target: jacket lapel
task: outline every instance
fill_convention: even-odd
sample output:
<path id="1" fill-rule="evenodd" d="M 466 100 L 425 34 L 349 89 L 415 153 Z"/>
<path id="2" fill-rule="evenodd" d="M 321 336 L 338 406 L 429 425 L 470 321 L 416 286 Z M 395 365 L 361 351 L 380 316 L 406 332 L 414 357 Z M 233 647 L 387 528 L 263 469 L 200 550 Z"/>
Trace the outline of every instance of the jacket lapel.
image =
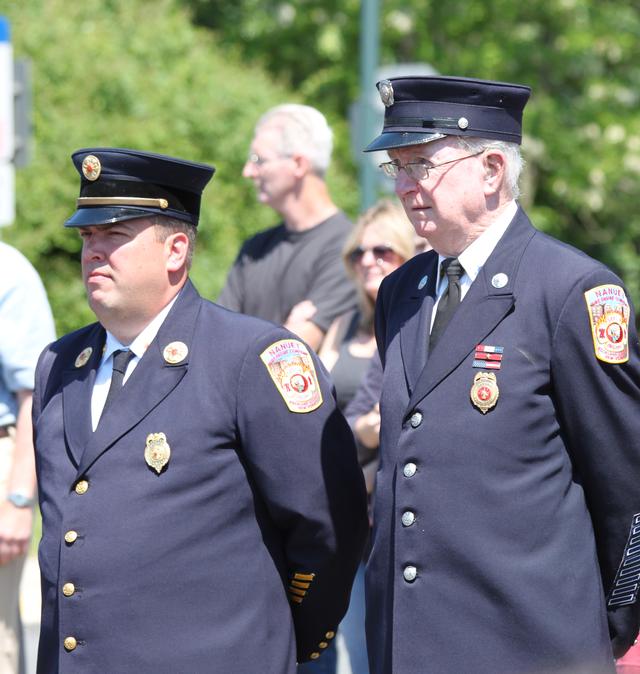
<path id="1" fill-rule="evenodd" d="M 435 253 L 430 255 L 426 265 L 418 267 L 414 276 L 409 285 L 410 293 L 400 303 L 399 309 L 400 331 L 400 345 L 405 376 L 410 396 L 427 360 L 427 350 L 430 321 L 435 299 L 438 263 L 438 257 Z M 426 283 L 421 289 L 420 287 L 426 275 Z"/>
<path id="2" fill-rule="evenodd" d="M 97 370 L 100 364 L 105 338 L 104 330 L 97 322 L 91 331 L 85 344 L 77 354 L 72 354 L 74 361 L 70 368 L 62 373 L 63 389 L 62 388 L 64 429 L 68 447 L 76 465 L 77 465 L 92 435 L 91 416 L 91 398 Z M 88 359 L 84 365 L 80 365 L 83 354 L 87 354 L 87 349 L 92 349 Z"/>
<path id="3" fill-rule="evenodd" d="M 193 336 L 200 307 L 201 299 L 191 282 L 187 282 L 156 336 L 130 376 L 121 393 L 104 413 L 96 430 L 90 439 L 82 456 L 78 470 L 78 476 L 83 475 L 102 453 L 108 449 L 135 426 L 171 393 L 187 373 Z M 182 342 L 189 350 L 186 357 L 177 364 L 168 363 L 163 354 L 165 347 L 173 342 Z"/>
<path id="4" fill-rule="evenodd" d="M 525 249 L 535 231 L 524 212 L 520 208 L 514 219 L 481 270 L 433 351 L 428 357 L 427 363 L 417 382 L 409 403 L 408 410 L 412 409 L 460 364 L 476 346 L 486 338 L 513 308 L 515 304 L 514 288 L 519 264 Z M 499 288 L 494 287 L 492 281 L 497 274 L 504 274 L 507 278 L 506 284 Z"/>

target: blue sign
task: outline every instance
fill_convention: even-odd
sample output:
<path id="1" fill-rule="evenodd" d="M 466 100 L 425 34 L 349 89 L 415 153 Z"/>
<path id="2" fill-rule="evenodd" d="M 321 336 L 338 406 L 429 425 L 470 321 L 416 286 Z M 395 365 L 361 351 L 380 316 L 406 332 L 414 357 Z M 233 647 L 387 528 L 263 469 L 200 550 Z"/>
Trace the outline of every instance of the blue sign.
<path id="1" fill-rule="evenodd" d="M 7 18 L 3 16 L 0 16 L 0 43 L 5 42 L 10 42 L 10 24 Z"/>

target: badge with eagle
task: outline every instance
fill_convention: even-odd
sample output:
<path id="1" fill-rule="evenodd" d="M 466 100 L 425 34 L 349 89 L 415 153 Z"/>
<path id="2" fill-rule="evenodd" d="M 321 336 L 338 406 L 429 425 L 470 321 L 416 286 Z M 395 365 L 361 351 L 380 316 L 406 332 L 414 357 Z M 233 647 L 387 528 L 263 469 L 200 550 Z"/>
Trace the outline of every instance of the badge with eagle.
<path id="1" fill-rule="evenodd" d="M 171 453 L 170 447 L 164 433 L 152 433 L 148 435 L 146 439 L 145 458 L 146 463 L 159 474 L 169 461 Z"/>

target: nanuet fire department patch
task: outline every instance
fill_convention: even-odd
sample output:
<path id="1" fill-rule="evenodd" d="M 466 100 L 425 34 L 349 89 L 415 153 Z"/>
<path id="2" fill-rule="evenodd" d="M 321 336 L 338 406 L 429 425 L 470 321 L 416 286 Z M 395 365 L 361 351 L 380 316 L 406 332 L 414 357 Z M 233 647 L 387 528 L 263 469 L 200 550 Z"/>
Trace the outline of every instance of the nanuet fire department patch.
<path id="1" fill-rule="evenodd" d="M 272 344 L 263 351 L 260 356 L 278 390 L 282 396 L 289 410 L 296 413 L 306 413 L 315 410 L 322 404 L 323 400 L 313 361 L 305 345 L 301 341 L 290 339 L 285 339 Z"/>
<path id="2" fill-rule="evenodd" d="M 629 358 L 628 330 L 630 311 L 629 304 L 624 291 L 620 286 L 611 284 L 594 287 L 584 293 L 589 313 L 595 353 L 596 357 L 603 362 L 618 364 L 627 362 Z"/>

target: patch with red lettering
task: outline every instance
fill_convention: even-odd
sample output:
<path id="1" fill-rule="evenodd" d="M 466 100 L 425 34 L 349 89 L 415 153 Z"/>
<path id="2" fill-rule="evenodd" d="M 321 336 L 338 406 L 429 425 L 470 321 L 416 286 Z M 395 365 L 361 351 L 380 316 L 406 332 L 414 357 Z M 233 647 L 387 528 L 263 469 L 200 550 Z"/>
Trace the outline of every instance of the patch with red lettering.
<path id="1" fill-rule="evenodd" d="M 604 362 L 616 364 L 627 362 L 629 358 L 628 335 L 628 329 L 630 312 L 629 304 L 624 291 L 619 285 L 601 285 L 585 292 L 584 294 L 588 309 L 592 332 L 595 354 L 598 359 Z"/>
<path id="2" fill-rule="evenodd" d="M 263 351 L 260 356 L 278 390 L 282 396 L 289 410 L 296 413 L 306 413 L 315 410 L 322 404 L 323 400 L 313 361 L 305 345 L 301 341 L 290 339 L 285 339 L 272 344 Z"/>

